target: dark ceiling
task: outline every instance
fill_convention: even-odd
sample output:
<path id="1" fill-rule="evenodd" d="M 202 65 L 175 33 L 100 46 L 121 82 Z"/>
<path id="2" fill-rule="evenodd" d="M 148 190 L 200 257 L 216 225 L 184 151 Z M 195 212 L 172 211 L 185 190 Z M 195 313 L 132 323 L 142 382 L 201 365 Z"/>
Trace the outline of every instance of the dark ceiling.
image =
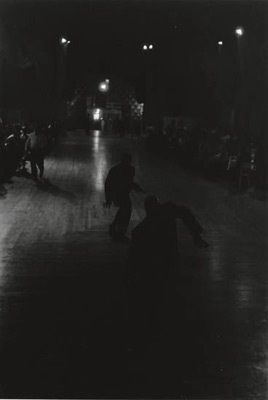
<path id="1" fill-rule="evenodd" d="M 267 19 L 268 1 L 229 1 L 213 0 L 209 1 L 201 0 L 197 1 L 141 0 L 57 0 L 36 0 L 32 1 L 16 0 L 0 0 L 0 9 L 2 16 L 2 21 L 9 38 L 13 37 L 13 42 L 38 40 L 50 48 L 57 44 L 60 36 L 65 35 L 71 42 L 68 48 L 70 75 L 74 82 L 88 72 L 114 72 L 129 76 L 138 82 L 142 73 L 142 59 L 144 55 L 142 48 L 143 42 L 152 42 L 154 46 L 153 58 L 162 61 L 166 53 L 172 54 L 176 52 L 181 57 L 186 59 L 183 75 L 187 76 L 189 54 L 216 49 L 218 40 L 222 40 L 226 43 L 236 40 L 234 32 L 236 26 L 241 25 L 245 30 L 245 35 L 258 37 L 257 42 L 267 39 Z"/>
<path id="2" fill-rule="evenodd" d="M 151 1 L 141 0 L 87 0 L 75 0 L 71 1 L 61 0 L 56 1 L 44 0 L 25 1 L 21 0 L 1 0 L 1 4 L 5 12 L 6 23 L 23 22 L 30 25 L 33 31 L 48 37 L 52 35 L 62 33 L 69 36 L 73 42 L 90 43 L 102 42 L 113 46 L 117 43 L 125 45 L 130 45 L 149 40 L 159 40 L 169 36 L 171 32 L 180 35 L 184 35 L 184 41 L 194 36 L 203 35 L 207 37 L 216 38 L 220 35 L 228 35 L 231 29 L 241 24 L 254 31 L 261 29 L 267 15 L 267 1 L 204 1 L 183 1 L 155 0 Z"/>

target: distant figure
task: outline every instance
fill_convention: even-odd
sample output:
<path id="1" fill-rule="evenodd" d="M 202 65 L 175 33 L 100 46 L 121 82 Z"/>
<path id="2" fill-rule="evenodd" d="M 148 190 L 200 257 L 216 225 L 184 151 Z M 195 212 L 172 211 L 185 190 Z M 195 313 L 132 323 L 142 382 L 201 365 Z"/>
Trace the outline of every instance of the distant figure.
<path id="1" fill-rule="evenodd" d="M 201 237 L 202 228 L 189 209 L 183 206 L 179 206 L 172 202 L 160 203 L 157 197 L 150 196 L 145 199 L 145 205 L 146 217 L 132 232 L 133 243 L 130 249 L 127 266 L 128 307 L 129 327 L 128 325 L 129 343 L 130 347 L 139 347 L 146 344 L 156 330 L 157 312 L 162 299 L 164 283 L 168 273 L 178 266 L 179 262 L 179 254 L 178 249 L 176 219 L 180 218 L 189 229 L 195 244 L 199 247 L 207 247 L 208 243 Z"/>
<path id="2" fill-rule="evenodd" d="M 118 240 L 123 239 L 127 230 L 131 215 L 132 207 L 130 196 L 130 193 L 133 189 L 137 192 L 143 192 L 140 186 L 134 182 L 135 168 L 131 164 L 131 156 L 128 154 L 123 154 L 120 163 L 114 167 L 110 169 L 105 182 L 105 192 L 106 202 L 104 206 L 109 209 L 112 203 L 119 208 L 114 220 L 110 226 L 109 233 L 112 238 Z"/>
<path id="3" fill-rule="evenodd" d="M 41 180 L 43 178 L 44 168 L 44 163 L 45 151 L 47 147 L 48 143 L 47 142 L 47 138 L 40 128 L 36 128 L 29 136 L 25 144 L 25 153 L 29 153 L 29 157 L 31 165 L 31 172 L 34 180 L 38 180 L 37 173 L 37 166 L 39 170 L 39 176 Z"/>

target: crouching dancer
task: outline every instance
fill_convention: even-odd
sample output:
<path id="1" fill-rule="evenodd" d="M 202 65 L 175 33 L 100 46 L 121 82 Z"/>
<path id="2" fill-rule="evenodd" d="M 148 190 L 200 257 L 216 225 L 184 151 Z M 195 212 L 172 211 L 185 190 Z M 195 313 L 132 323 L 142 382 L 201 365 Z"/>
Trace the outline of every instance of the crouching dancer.
<path id="1" fill-rule="evenodd" d="M 157 197 L 150 196 L 145 199 L 145 206 L 146 216 L 144 220 L 133 229 L 132 236 L 132 244 L 129 253 L 127 269 L 128 309 L 128 323 L 129 340 L 131 344 L 135 343 L 139 346 L 147 340 L 155 329 L 155 325 L 159 304 L 161 303 L 164 283 L 168 273 L 178 265 L 179 257 L 177 235 L 176 219 L 181 219 L 189 229 L 195 245 L 202 248 L 208 247 L 208 243 L 201 236 L 203 229 L 189 209 L 183 206 L 179 206 L 172 202 L 160 203 Z"/>

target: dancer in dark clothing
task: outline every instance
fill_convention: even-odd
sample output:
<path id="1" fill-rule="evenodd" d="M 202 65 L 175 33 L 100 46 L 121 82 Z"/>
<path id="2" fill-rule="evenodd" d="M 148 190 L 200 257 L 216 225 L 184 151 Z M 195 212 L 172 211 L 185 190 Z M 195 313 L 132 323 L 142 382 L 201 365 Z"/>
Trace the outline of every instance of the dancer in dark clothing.
<path id="1" fill-rule="evenodd" d="M 128 310 L 129 326 L 129 339 L 132 344 L 139 342 L 138 345 L 147 340 L 155 329 L 158 309 L 161 302 L 164 284 L 168 274 L 178 266 L 179 260 L 177 237 L 176 219 L 181 219 L 189 229 L 194 241 L 195 245 L 202 248 L 208 247 L 208 244 L 201 236 L 203 229 L 189 209 L 183 206 L 179 206 L 172 202 L 166 202 L 161 204 L 156 196 L 150 196 L 145 199 L 146 218 L 132 231 L 132 244 L 129 253 L 127 266 L 128 298 L 129 312 Z"/>
<path id="2" fill-rule="evenodd" d="M 203 229 L 189 209 L 184 206 L 179 206 L 172 202 L 166 202 L 161 204 L 156 196 L 150 196 L 145 199 L 145 204 L 146 218 L 132 231 L 133 245 L 136 250 L 149 257 L 157 260 L 166 264 L 178 260 L 178 249 L 177 236 L 176 219 L 181 219 L 189 229 L 195 244 L 200 247 L 206 247 L 209 245 L 202 239 L 201 235 Z"/>
<path id="3" fill-rule="evenodd" d="M 143 192 L 140 186 L 134 182 L 135 168 L 131 164 L 131 156 L 128 154 L 123 154 L 120 163 L 114 167 L 110 169 L 105 182 L 105 192 L 106 202 L 104 206 L 109 209 L 112 203 L 119 208 L 114 220 L 110 226 L 109 233 L 111 237 L 117 240 L 124 238 L 131 217 L 132 207 L 130 196 L 130 193 L 133 189 L 137 192 Z"/>
<path id="4" fill-rule="evenodd" d="M 208 247 L 208 243 L 201 236 L 203 229 L 189 209 L 183 206 L 179 206 L 172 202 L 160 203 L 157 197 L 150 196 L 145 199 L 145 203 L 146 218 L 132 231 L 132 244 L 129 254 L 130 265 L 132 266 L 129 271 L 129 277 L 134 276 L 140 276 L 143 281 L 146 276 L 150 279 L 152 274 L 159 274 L 162 278 L 172 269 L 178 265 L 179 259 L 178 243 L 176 221 L 180 218 L 189 229 L 194 241 L 195 245 L 202 248 Z"/>

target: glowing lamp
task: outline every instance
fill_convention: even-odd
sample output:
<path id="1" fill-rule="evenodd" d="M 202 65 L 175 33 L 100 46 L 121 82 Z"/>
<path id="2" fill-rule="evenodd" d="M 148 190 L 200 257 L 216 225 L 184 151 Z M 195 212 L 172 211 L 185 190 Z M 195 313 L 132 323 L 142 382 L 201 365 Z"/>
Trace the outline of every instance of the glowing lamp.
<path id="1" fill-rule="evenodd" d="M 236 28 L 235 32 L 238 37 L 242 36 L 244 33 L 244 29 L 241 27 L 237 27 L 239 28 Z"/>
<path id="2" fill-rule="evenodd" d="M 106 80 L 105 82 L 101 82 L 99 85 L 99 90 L 103 92 L 106 92 L 108 89 L 108 83 Z"/>

